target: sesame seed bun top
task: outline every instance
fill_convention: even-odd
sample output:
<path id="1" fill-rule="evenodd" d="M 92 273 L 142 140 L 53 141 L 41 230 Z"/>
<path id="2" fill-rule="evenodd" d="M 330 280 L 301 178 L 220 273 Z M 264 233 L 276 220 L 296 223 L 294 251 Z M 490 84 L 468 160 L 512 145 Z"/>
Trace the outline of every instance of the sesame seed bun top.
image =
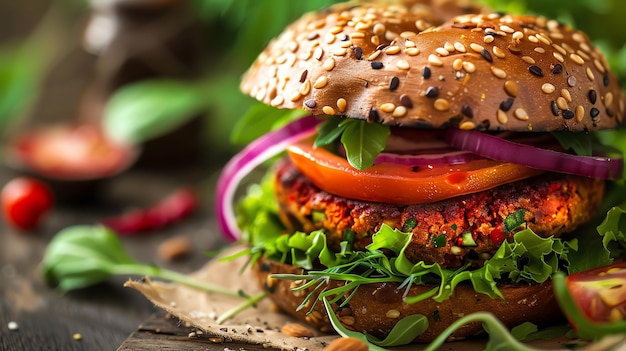
<path id="1" fill-rule="evenodd" d="M 541 17 L 498 14 L 469 14 L 488 10 L 469 5 L 451 5 L 451 1 L 432 0 L 414 1 L 405 0 L 391 5 L 385 1 L 376 1 L 340 4 L 319 12 L 307 14 L 292 24 L 262 52 L 242 79 L 241 90 L 267 104 L 281 108 L 303 108 L 316 115 L 339 115 L 392 125 L 418 127 L 524 131 L 551 131 L 555 130 L 590 131 L 617 127 L 623 123 L 625 115 L 625 99 L 617 78 L 611 71 L 603 54 L 592 45 L 585 34 L 559 22 Z"/>

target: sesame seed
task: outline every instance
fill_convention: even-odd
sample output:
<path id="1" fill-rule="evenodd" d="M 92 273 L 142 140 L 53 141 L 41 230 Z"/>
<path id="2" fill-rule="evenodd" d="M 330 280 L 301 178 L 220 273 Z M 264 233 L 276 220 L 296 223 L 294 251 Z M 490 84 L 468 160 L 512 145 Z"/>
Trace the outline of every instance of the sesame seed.
<path id="1" fill-rule="evenodd" d="M 605 73 L 605 68 L 602 64 L 599 59 L 594 59 L 594 65 L 598 71 L 603 74 Z"/>
<path id="2" fill-rule="evenodd" d="M 419 49 L 415 47 L 413 47 L 405 49 L 405 53 L 410 56 L 415 56 L 419 54 L 420 52 L 420 50 Z"/>
<path id="3" fill-rule="evenodd" d="M 397 118 L 402 117 L 403 117 L 407 114 L 407 110 L 405 106 L 397 106 L 392 113 L 392 116 Z"/>
<path id="4" fill-rule="evenodd" d="M 521 49 L 516 45 L 508 45 L 507 48 L 512 54 L 516 55 L 520 55 L 521 53 Z"/>
<path id="5" fill-rule="evenodd" d="M 439 47 L 435 49 L 435 51 L 438 55 L 443 56 L 448 56 L 450 54 L 449 51 L 442 47 Z"/>
<path id="6" fill-rule="evenodd" d="M 542 71 L 541 68 L 535 65 L 532 65 L 528 67 L 529 72 L 534 75 L 540 77 L 544 76 Z"/>
<path id="7" fill-rule="evenodd" d="M 585 62 L 583 58 L 580 56 L 574 53 L 573 53 L 569 56 L 572 61 L 579 65 L 584 65 Z"/>
<path id="8" fill-rule="evenodd" d="M 590 111 L 590 115 L 593 119 L 594 118 L 598 116 L 600 112 L 597 108 L 593 107 L 593 109 L 592 107 Z"/>
<path id="9" fill-rule="evenodd" d="M 373 32 L 375 35 L 382 36 L 386 32 L 386 28 L 384 24 L 380 23 L 376 23 L 373 28 Z"/>
<path id="10" fill-rule="evenodd" d="M 567 110 L 568 108 L 568 104 L 564 97 L 558 97 L 556 101 L 558 107 L 562 110 Z"/>
<path id="11" fill-rule="evenodd" d="M 464 61 L 462 67 L 463 65 L 463 68 L 467 73 L 471 73 L 475 72 L 476 68 L 476 67 L 473 63 L 468 61 Z"/>
<path id="12" fill-rule="evenodd" d="M 553 44 L 552 47 L 558 51 L 561 55 L 566 55 L 567 53 L 567 52 L 564 48 L 557 44 Z"/>
<path id="13" fill-rule="evenodd" d="M 359 39 L 363 39 L 365 37 L 365 33 L 361 32 L 354 32 L 350 34 L 350 39 L 352 40 Z"/>
<path id="14" fill-rule="evenodd" d="M 552 70 L 552 74 L 558 74 L 562 72 L 563 70 L 563 66 L 560 64 L 555 64 Z"/>
<path id="15" fill-rule="evenodd" d="M 335 40 L 336 39 L 335 35 L 331 33 L 327 33 L 324 38 L 324 42 L 327 44 L 332 44 Z"/>
<path id="16" fill-rule="evenodd" d="M 502 111 L 507 112 L 510 110 L 514 102 L 514 100 L 513 98 L 509 98 L 505 100 L 504 100 L 500 103 L 499 107 Z"/>
<path id="17" fill-rule="evenodd" d="M 583 51 L 579 49 L 575 52 L 585 60 L 590 61 L 591 59 L 591 58 L 588 54 Z"/>
<path id="18" fill-rule="evenodd" d="M 568 76 L 567 82 L 570 87 L 574 87 L 576 85 L 577 81 L 576 77 L 574 76 L 570 76 L 569 78 Z"/>
<path id="19" fill-rule="evenodd" d="M 380 37 L 378 36 L 374 36 L 370 37 L 370 42 L 374 45 L 379 45 L 380 43 Z"/>
<path id="20" fill-rule="evenodd" d="M 462 43 L 458 42 L 455 42 L 453 45 L 456 51 L 458 51 L 464 53 L 466 52 L 466 48 L 465 47 Z"/>
<path id="21" fill-rule="evenodd" d="M 323 49 L 321 47 L 317 47 L 314 51 L 314 55 L 313 56 L 316 60 L 321 61 L 322 58 L 324 53 Z"/>
<path id="22" fill-rule="evenodd" d="M 406 40 L 405 43 L 405 47 L 410 48 L 416 47 L 416 45 L 414 41 L 410 40 Z"/>
<path id="23" fill-rule="evenodd" d="M 347 106 L 347 102 L 346 99 L 342 98 L 339 98 L 336 103 L 338 108 L 340 112 L 345 112 Z"/>
<path id="24" fill-rule="evenodd" d="M 499 27 L 501 31 L 511 34 L 515 32 L 516 31 L 512 28 L 506 25 L 502 25 Z"/>
<path id="25" fill-rule="evenodd" d="M 580 43 L 583 43 L 585 40 L 585 35 L 580 32 L 575 32 L 574 34 L 573 32 L 572 38 L 576 41 Z"/>
<path id="26" fill-rule="evenodd" d="M 534 43 L 538 43 L 539 41 L 536 36 L 532 35 L 530 35 L 527 37 L 530 42 Z"/>
<path id="27" fill-rule="evenodd" d="M 476 126 L 474 122 L 470 121 L 463 121 L 459 126 L 460 129 L 463 130 L 471 130 L 476 128 Z"/>
<path id="28" fill-rule="evenodd" d="M 542 54 L 546 52 L 546 50 L 542 47 L 537 47 L 533 49 L 535 50 L 534 51 L 538 53 L 541 53 Z"/>
<path id="29" fill-rule="evenodd" d="M 575 113 L 573 111 L 569 110 L 563 110 L 562 113 L 563 118 L 566 119 L 571 119 L 575 117 Z"/>
<path id="30" fill-rule="evenodd" d="M 509 96 L 516 97 L 518 94 L 518 87 L 516 82 L 511 80 L 505 81 L 504 88 L 506 92 Z"/>
<path id="31" fill-rule="evenodd" d="M 305 100 L 304 103 L 305 106 L 311 109 L 315 108 L 317 105 L 316 101 L 313 99 L 307 99 L 309 100 Z"/>
<path id="32" fill-rule="evenodd" d="M 437 87 L 431 86 L 426 89 L 425 94 L 426 97 L 433 98 L 437 97 L 439 94 L 439 90 Z"/>
<path id="33" fill-rule="evenodd" d="M 446 111 L 450 108 L 448 100 L 442 98 L 438 98 L 434 103 L 434 108 L 438 111 Z"/>
<path id="34" fill-rule="evenodd" d="M 398 77 L 397 76 L 393 76 L 390 81 L 389 88 L 392 91 L 397 89 L 399 85 L 400 82 Z"/>
<path id="35" fill-rule="evenodd" d="M 443 48 L 449 52 L 450 53 L 454 52 L 455 50 L 455 48 L 453 44 L 449 42 L 445 42 Z"/>
<path id="36" fill-rule="evenodd" d="M 513 33 L 512 37 L 513 39 L 518 41 L 522 39 L 524 36 L 524 35 L 521 31 L 517 31 Z"/>
<path id="37" fill-rule="evenodd" d="M 396 45 L 394 45 L 386 48 L 385 53 L 389 55 L 394 55 L 400 52 L 400 47 Z"/>
<path id="38" fill-rule="evenodd" d="M 493 35 L 486 35 L 483 39 L 484 42 L 488 44 L 493 42 L 495 39 Z"/>
<path id="39" fill-rule="evenodd" d="M 415 22 L 415 25 L 416 27 L 420 32 L 425 30 L 430 27 L 430 24 L 425 21 L 426 20 L 420 19 Z"/>
<path id="40" fill-rule="evenodd" d="M 430 54 L 428 57 L 428 62 L 433 65 L 436 66 L 443 66 L 443 62 L 441 61 L 439 57 L 433 54 Z"/>
<path id="41" fill-rule="evenodd" d="M 589 68 L 591 67 L 587 67 L 586 69 L 586 73 L 588 78 L 590 81 L 594 81 L 595 77 L 591 69 Z"/>
<path id="42" fill-rule="evenodd" d="M 462 69 L 463 65 L 463 63 L 462 59 L 458 58 L 453 61 L 453 69 L 458 71 Z"/>
<path id="43" fill-rule="evenodd" d="M 377 109 L 373 107 L 371 107 L 368 114 L 367 119 L 367 121 L 371 123 L 376 122 L 380 119 L 380 117 Z"/>
<path id="44" fill-rule="evenodd" d="M 596 103 L 597 99 L 597 92 L 595 90 L 591 89 L 590 88 L 588 95 L 588 97 L 591 103 L 594 104 Z"/>
<path id="45" fill-rule="evenodd" d="M 529 119 L 529 117 L 527 113 L 524 109 L 520 108 L 517 108 L 514 112 L 514 117 L 515 117 L 520 120 L 525 121 Z"/>
<path id="46" fill-rule="evenodd" d="M 559 110 L 556 101 L 552 100 L 554 101 L 551 101 L 550 106 L 551 111 L 554 116 L 559 116 Z"/>
<path id="47" fill-rule="evenodd" d="M 270 105 L 276 107 L 282 105 L 284 102 L 284 97 L 280 95 L 279 95 L 275 97 L 270 101 Z"/>
<path id="48" fill-rule="evenodd" d="M 528 56 L 522 56 L 522 60 L 527 63 L 530 64 L 535 64 L 536 62 L 532 57 Z"/>
<path id="49" fill-rule="evenodd" d="M 431 69 L 429 67 L 425 66 L 422 71 L 422 77 L 425 79 L 429 79 L 431 76 Z"/>
<path id="50" fill-rule="evenodd" d="M 501 69 L 494 66 L 491 66 L 490 68 L 493 75 L 497 77 L 498 78 L 503 79 L 507 77 L 507 75 L 505 71 Z"/>
<path id="51" fill-rule="evenodd" d="M 327 71 L 331 71 L 334 67 L 335 65 L 335 61 L 332 57 L 325 60 L 322 66 L 323 69 Z"/>
<path id="52" fill-rule="evenodd" d="M 555 86 L 549 83 L 544 83 L 541 88 L 541 89 L 544 93 L 549 94 L 553 93 L 555 90 L 556 89 Z"/>
<path id="53" fill-rule="evenodd" d="M 396 63 L 396 67 L 403 70 L 407 70 L 410 69 L 410 64 L 405 60 L 398 60 Z"/>
<path id="54" fill-rule="evenodd" d="M 370 27 L 371 26 L 367 23 L 363 22 L 358 22 L 357 24 L 356 22 L 355 29 L 357 31 L 367 31 Z"/>
<path id="55" fill-rule="evenodd" d="M 603 85 L 606 87 L 608 87 L 609 83 L 609 77 L 608 75 L 604 75 L 603 78 Z"/>
<path id="56" fill-rule="evenodd" d="M 311 84 L 310 81 L 307 80 L 299 86 L 298 91 L 304 96 L 309 94 L 311 88 Z"/>
<path id="57" fill-rule="evenodd" d="M 583 106 L 582 105 L 578 105 L 575 110 L 575 118 L 577 122 L 582 122 L 583 118 L 584 118 L 585 110 Z"/>
<path id="58" fill-rule="evenodd" d="M 376 59 L 381 53 L 383 51 L 379 50 L 377 50 L 368 56 L 367 60 L 372 61 Z"/>
<path id="59" fill-rule="evenodd" d="M 338 56 L 345 56 L 347 53 L 347 49 L 345 48 L 337 48 L 333 51 L 333 55 Z"/>
<path id="60" fill-rule="evenodd" d="M 322 112 L 327 115 L 335 115 L 336 112 L 335 111 L 331 106 L 325 106 L 322 108 Z"/>
<path id="61" fill-rule="evenodd" d="M 564 58 L 561 54 L 557 52 L 553 52 L 553 57 L 557 59 L 560 62 L 564 62 Z"/>
<path id="62" fill-rule="evenodd" d="M 469 104 L 464 104 L 461 109 L 461 113 L 466 116 L 470 118 L 473 118 L 473 111 Z"/>
<path id="63" fill-rule="evenodd" d="M 412 108 L 413 106 L 412 100 L 411 99 L 408 95 L 404 94 L 400 96 L 400 104 L 408 108 Z"/>
<path id="64" fill-rule="evenodd" d="M 332 28 L 331 28 L 329 32 L 333 34 L 337 34 L 341 32 L 342 32 L 343 28 L 340 26 L 336 26 Z"/>
<path id="65" fill-rule="evenodd" d="M 614 112 L 611 108 L 607 107 L 605 111 L 608 116 L 610 117 L 614 117 Z"/>
<path id="66" fill-rule="evenodd" d="M 497 111 L 497 119 L 500 124 L 505 124 L 508 122 L 508 118 L 506 114 L 507 113 L 499 109 Z"/>
<path id="67" fill-rule="evenodd" d="M 328 79 L 327 77 L 322 75 L 323 76 L 318 77 L 314 83 L 313 86 L 314 88 L 319 89 L 323 88 L 327 85 Z"/>
<path id="68" fill-rule="evenodd" d="M 612 92 L 607 92 L 605 95 L 604 100 L 604 104 L 607 106 L 612 104 L 613 102 L 613 96 Z"/>
<path id="69" fill-rule="evenodd" d="M 490 52 L 485 49 L 483 49 L 480 53 L 483 58 L 487 61 L 491 63 L 493 62 L 493 59 L 490 53 Z"/>
<path id="70" fill-rule="evenodd" d="M 392 103 L 385 103 L 380 106 L 380 110 L 384 112 L 388 112 L 389 113 L 394 111 L 395 109 L 395 105 Z"/>
<path id="71" fill-rule="evenodd" d="M 483 46 L 480 45 L 475 43 L 471 43 L 470 46 L 470 48 L 474 51 L 478 53 L 480 53 L 484 50 L 485 50 Z"/>
<path id="72" fill-rule="evenodd" d="M 551 45 L 552 42 L 551 39 L 546 36 L 542 33 L 537 33 L 536 35 L 537 39 L 546 45 Z"/>
<path id="73" fill-rule="evenodd" d="M 497 57 L 503 59 L 501 58 L 505 58 L 506 55 L 504 51 L 498 47 L 496 46 L 494 46 L 492 50 L 493 54 Z"/>
<path id="74" fill-rule="evenodd" d="M 398 310 L 394 309 L 393 309 L 386 312 L 386 317 L 394 319 L 399 317 L 400 316 L 400 312 Z"/>
<path id="75" fill-rule="evenodd" d="M 375 69 L 379 70 L 377 69 L 382 69 L 384 65 L 382 64 L 384 63 L 377 61 L 373 61 L 375 62 L 371 62 L 371 68 Z"/>
<path id="76" fill-rule="evenodd" d="M 561 92 L 561 96 L 568 102 L 572 102 L 572 98 L 570 93 L 569 90 L 565 89 L 562 89 Z"/>

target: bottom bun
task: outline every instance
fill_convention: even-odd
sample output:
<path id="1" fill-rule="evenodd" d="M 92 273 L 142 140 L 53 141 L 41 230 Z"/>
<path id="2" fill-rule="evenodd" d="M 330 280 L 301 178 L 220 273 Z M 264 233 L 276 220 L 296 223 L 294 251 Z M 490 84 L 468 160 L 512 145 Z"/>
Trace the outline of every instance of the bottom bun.
<path id="1" fill-rule="evenodd" d="M 493 313 L 503 324 L 510 328 L 525 322 L 543 325 L 564 319 L 553 294 L 551 282 L 540 284 L 504 284 L 498 286 L 505 299 L 493 299 L 484 294 L 476 293 L 470 284 L 459 284 L 450 298 L 440 303 L 430 299 L 413 304 L 406 304 L 401 300 L 405 289 L 398 290 L 396 283 L 367 284 L 360 286 L 349 302 L 349 307 L 341 308 L 337 305 L 333 305 L 334 312 L 345 327 L 348 329 L 373 335 L 379 338 L 384 338 L 401 318 L 415 314 L 422 314 L 428 318 L 429 328 L 414 340 L 415 343 L 423 343 L 432 341 L 457 319 L 474 312 L 485 311 Z M 255 271 L 260 284 L 275 304 L 284 311 L 324 332 L 333 332 L 322 301 L 317 301 L 313 310 L 309 309 L 317 298 L 317 292 L 300 311 L 296 310 L 312 290 L 292 290 L 304 282 L 272 278 L 270 274 L 301 274 L 305 271 L 301 268 L 262 259 L 255 265 Z M 456 330 L 448 340 L 457 340 L 480 334 L 485 330 L 479 322 L 466 325 Z M 414 296 L 430 291 L 434 286 L 413 286 L 407 295 Z M 340 286 L 345 282 L 330 280 L 329 288 Z"/>

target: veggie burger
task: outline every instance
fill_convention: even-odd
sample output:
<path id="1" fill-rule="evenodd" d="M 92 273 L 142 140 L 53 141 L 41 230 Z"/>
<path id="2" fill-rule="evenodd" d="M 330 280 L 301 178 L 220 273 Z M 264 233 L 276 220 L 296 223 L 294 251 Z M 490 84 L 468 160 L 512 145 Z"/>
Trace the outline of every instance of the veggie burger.
<path id="1" fill-rule="evenodd" d="M 223 232 L 232 240 L 245 240 L 260 282 L 278 307 L 324 331 L 332 331 L 333 325 L 382 338 L 405 318 L 414 322 L 412 342 L 429 342 L 459 317 L 475 311 L 490 311 L 509 327 L 528 321 L 542 324 L 561 317 L 549 279 L 557 271 L 574 272 L 619 260 L 626 244 L 588 225 L 603 207 L 605 187 L 624 176 L 622 153 L 600 143 L 602 130 L 613 130 L 623 124 L 626 98 L 603 55 L 583 33 L 557 21 L 541 17 L 495 13 L 476 5 L 427 0 L 399 1 L 365 1 L 340 4 L 299 18 L 267 46 L 243 77 L 242 91 L 266 104 L 283 109 L 302 109 L 310 115 L 294 119 L 254 141 L 228 163 L 218 183 L 217 210 Z M 247 196 L 233 209 L 237 185 L 253 169 L 269 160 L 275 161 L 261 185 L 251 186 Z M 482 332 L 480 323 L 459 328 L 451 337 L 458 339 Z"/>

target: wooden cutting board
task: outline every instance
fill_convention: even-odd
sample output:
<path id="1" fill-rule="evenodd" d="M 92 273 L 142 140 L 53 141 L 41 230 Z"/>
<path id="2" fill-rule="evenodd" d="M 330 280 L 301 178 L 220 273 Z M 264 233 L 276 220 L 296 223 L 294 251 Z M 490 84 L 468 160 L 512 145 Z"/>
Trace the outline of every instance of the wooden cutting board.
<path id="1" fill-rule="evenodd" d="M 268 348 L 262 345 L 235 343 L 205 335 L 198 335 L 193 327 L 188 327 L 181 325 L 177 318 L 166 315 L 165 312 L 159 311 L 154 314 L 134 331 L 116 351 L 152 351 L 156 350 L 177 351 L 189 350 L 210 351 L 241 350 L 252 351 L 265 350 L 278 350 L 273 348 Z"/>

